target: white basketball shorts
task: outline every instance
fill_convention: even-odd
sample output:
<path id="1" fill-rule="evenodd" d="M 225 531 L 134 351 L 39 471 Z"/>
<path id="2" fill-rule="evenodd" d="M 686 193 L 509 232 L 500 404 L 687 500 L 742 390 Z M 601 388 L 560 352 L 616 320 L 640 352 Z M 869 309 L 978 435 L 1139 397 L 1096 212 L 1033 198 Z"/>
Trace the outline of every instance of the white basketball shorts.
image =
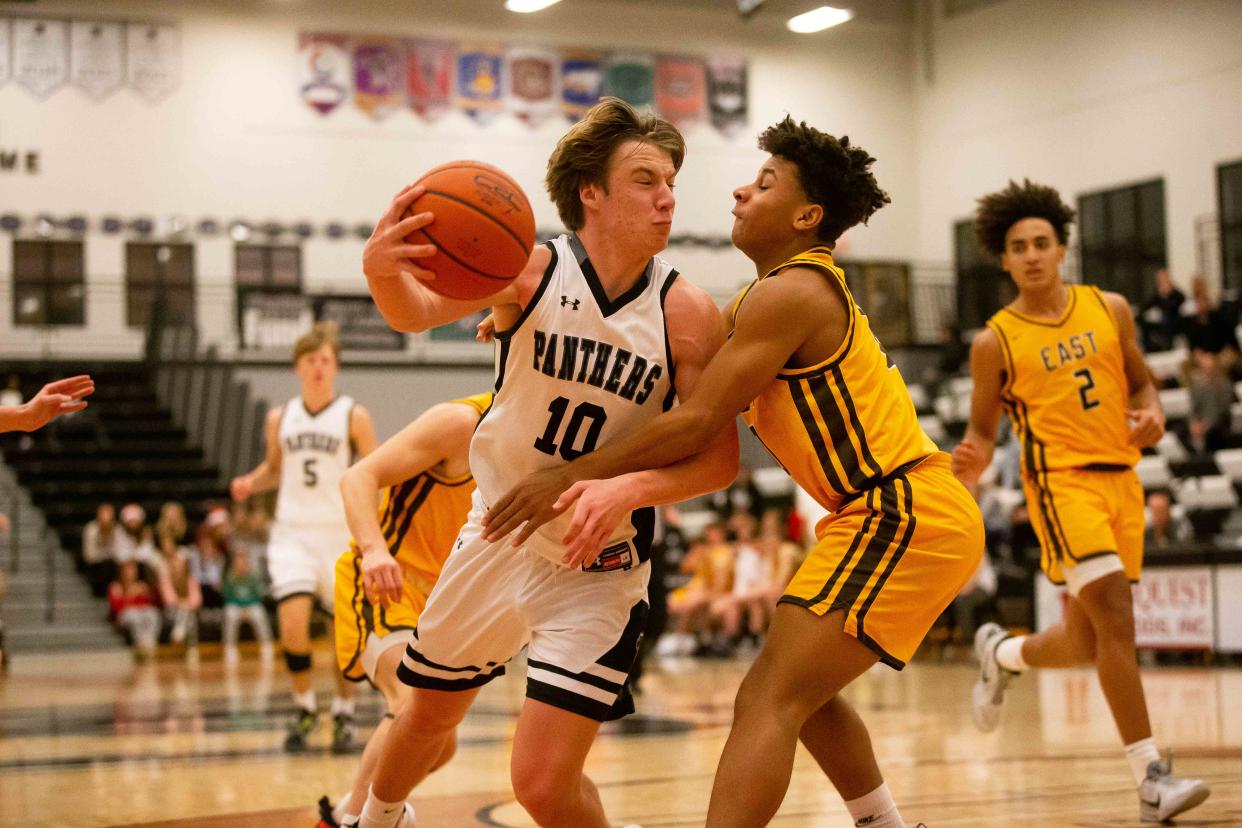
<path id="1" fill-rule="evenodd" d="M 650 573 L 650 562 L 630 562 L 608 571 L 572 570 L 527 549 L 515 549 L 508 538 L 491 545 L 484 540 L 475 514 L 462 531 L 424 610 L 397 673 L 401 680 L 412 687 L 451 691 L 477 688 L 505 672 L 505 665 L 528 643 L 527 697 L 602 722 L 632 712 L 632 702 L 625 684 L 639 647 L 647 616 L 646 592 Z"/>
<path id="2" fill-rule="evenodd" d="M 273 597 L 279 602 L 297 595 L 311 595 L 324 611 L 331 614 L 333 610 L 336 561 L 349 545 L 351 534 L 346 524 L 308 525 L 296 526 L 277 522 L 272 525 L 267 553 L 269 574 L 272 582 Z"/>

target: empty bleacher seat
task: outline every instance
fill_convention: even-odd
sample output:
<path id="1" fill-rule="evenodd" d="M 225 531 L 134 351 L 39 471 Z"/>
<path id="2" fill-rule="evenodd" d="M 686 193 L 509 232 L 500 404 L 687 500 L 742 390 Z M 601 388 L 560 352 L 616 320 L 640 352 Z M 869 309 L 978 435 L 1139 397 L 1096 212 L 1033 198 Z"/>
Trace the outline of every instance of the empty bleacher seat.
<path id="1" fill-rule="evenodd" d="M 928 409 L 930 402 L 926 389 L 923 385 L 916 383 L 911 383 L 907 387 L 916 410 L 923 411 Z"/>
<path id="2" fill-rule="evenodd" d="M 1166 351 L 1149 353 L 1145 355 L 1145 360 L 1149 368 L 1157 378 L 1162 380 L 1176 378 L 1179 374 L 1183 365 L 1189 357 L 1188 350 L 1184 347 Z"/>
<path id="3" fill-rule="evenodd" d="M 1156 455 L 1154 456 L 1143 456 L 1138 462 L 1135 469 L 1145 490 L 1167 487 L 1173 480 L 1168 460 L 1164 456 Z"/>
<path id="4" fill-rule="evenodd" d="M 971 377 L 967 376 L 963 377 L 954 377 L 948 380 L 946 384 L 947 390 L 949 395 L 955 397 L 965 397 L 969 398 L 973 390 L 973 381 Z"/>
<path id="5" fill-rule="evenodd" d="M 1159 397 L 1167 419 L 1186 418 L 1190 412 L 1190 399 L 1189 388 L 1173 388 L 1159 390 Z"/>
<path id="6" fill-rule="evenodd" d="M 1214 458 L 1217 466 L 1223 474 L 1235 481 L 1242 480 L 1242 449 L 1223 449 L 1215 453 Z"/>
<path id="7" fill-rule="evenodd" d="M 939 445 L 946 441 L 948 436 L 940 419 L 935 416 L 926 415 L 918 418 L 919 424 L 931 439 Z"/>
<path id="8" fill-rule="evenodd" d="M 780 466 L 770 466 L 754 469 L 752 475 L 753 482 L 760 493 L 766 498 L 778 498 L 793 495 L 794 483 L 787 473 Z"/>
<path id="9" fill-rule="evenodd" d="M 1157 444 L 1156 449 L 1159 455 L 1171 462 L 1179 462 L 1185 460 L 1188 454 L 1184 446 L 1178 437 L 1174 433 L 1166 431 Z"/>
<path id="10" fill-rule="evenodd" d="M 1177 490 L 1177 499 L 1188 511 L 1205 510 L 1228 510 L 1238 506 L 1238 497 L 1229 477 L 1222 474 L 1185 479 Z"/>

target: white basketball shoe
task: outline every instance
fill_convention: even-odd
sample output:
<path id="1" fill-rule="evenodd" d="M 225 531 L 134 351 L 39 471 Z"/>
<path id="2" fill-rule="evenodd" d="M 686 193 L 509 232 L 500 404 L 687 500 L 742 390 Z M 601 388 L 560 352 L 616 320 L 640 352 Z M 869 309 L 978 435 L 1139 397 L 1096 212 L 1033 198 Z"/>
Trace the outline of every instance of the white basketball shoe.
<path id="1" fill-rule="evenodd" d="M 980 666 L 980 676 L 972 689 L 972 719 L 977 729 L 983 732 L 992 732 L 999 724 L 1004 692 L 1009 681 L 1017 674 L 1000 666 L 996 658 L 997 646 L 1010 635 L 996 623 L 988 622 L 977 630 L 974 640 L 974 653 Z"/>
<path id="2" fill-rule="evenodd" d="M 1211 790 L 1202 780 L 1178 778 L 1172 775 L 1172 759 L 1169 755 L 1165 760 L 1154 760 L 1147 766 L 1147 776 L 1139 787 L 1140 811 L 1140 821 L 1146 823 L 1160 823 L 1199 805 L 1207 799 Z"/>

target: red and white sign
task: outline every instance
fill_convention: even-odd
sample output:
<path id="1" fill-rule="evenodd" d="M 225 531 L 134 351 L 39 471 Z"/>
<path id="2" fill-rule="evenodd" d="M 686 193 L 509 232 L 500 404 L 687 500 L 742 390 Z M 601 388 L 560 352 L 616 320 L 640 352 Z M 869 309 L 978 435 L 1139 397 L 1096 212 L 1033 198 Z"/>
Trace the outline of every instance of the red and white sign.
<path id="1" fill-rule="evenodd" d="M 1140 583 L 1133 586 L 1137 646 L 1141 648 L 1185 649 L 1212 649 L 1214 645 L 1215 619 L 1215 605 L 1212 569 L 1206 566 L 1197 567 L 1151 568 L 1143 570 Z M 1037 628 L 1042 631 L 1062 620 L 1067 594 L 1064 587 L 1056 587 L 1040 576 L 1037 588 Z"/>

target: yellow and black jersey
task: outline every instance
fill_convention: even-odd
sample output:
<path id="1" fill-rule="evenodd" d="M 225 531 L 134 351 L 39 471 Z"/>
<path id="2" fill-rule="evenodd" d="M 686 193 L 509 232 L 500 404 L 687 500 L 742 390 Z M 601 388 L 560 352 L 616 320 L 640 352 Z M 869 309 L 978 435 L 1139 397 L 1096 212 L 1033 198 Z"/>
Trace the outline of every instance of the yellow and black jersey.
<path id="1" fill-rule="evenodd" d="M 844 501 L 876 485 L 880 481 L 927 458 L 939 449 L 919 425 L 915 408 L 902 377 L 873 334 L 866 316 L 858 307 L 848 289 L 843 271 L 834 265 L 829 248 L 816 247 L 798 255 L 759 278 L 778 278 L 781 271 L 794 266 L 815 268 L 838 285 L 848 303 L 849 321 L 845 338 L 835 353 L 817 365 L 783 369 L 743 413 L 745 420 L 796 482 L 829 511 L 836 511 Z M 734 316 L 745 297 L 744 291 L 733 307 Z"/>
<path id="2" fill-rule="evenodd" d="M 1129 393 L 1117 321 L 1098 287 L 1068 285 L 1069 297 L 1065 311 L 1059 320 L 1032 318 L 1005 307 L 987 322 L 999 340 L 1006 369 L 1000 397 L 1022 446 L 1022 470 L 1027 477 L 1050 471 L 1133 466 L 1141 455 L 1139 449 L 1127 443 L 1130 430 L 1126 415 Z"/>

